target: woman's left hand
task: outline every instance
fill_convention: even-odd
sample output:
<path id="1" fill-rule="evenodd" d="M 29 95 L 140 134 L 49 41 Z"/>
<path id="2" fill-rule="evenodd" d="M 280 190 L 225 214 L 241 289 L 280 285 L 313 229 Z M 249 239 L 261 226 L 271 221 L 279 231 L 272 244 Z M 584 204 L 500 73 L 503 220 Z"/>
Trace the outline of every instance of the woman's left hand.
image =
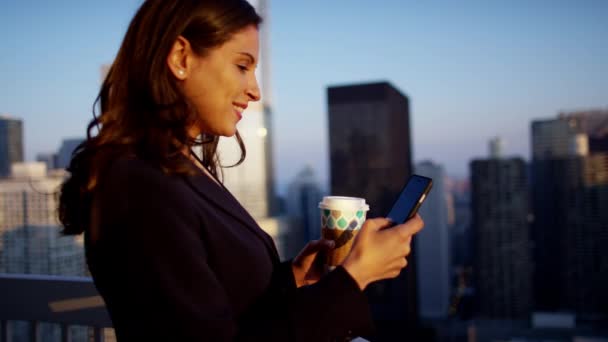
<path id="1" fill-rule="evenodd" d="M 324 260 L 316 260 L 320 251 L 326 252 L 334 248 L 334 241 L 325 239 L 311 241 L 304 247 L 297 257 L 295 257 L 292 263 L 292 270 L 296 283 L 297 287 L 313 284 L 320 280 L 322 276 L 326 273 L 326 268 L 322 261 Z"/>

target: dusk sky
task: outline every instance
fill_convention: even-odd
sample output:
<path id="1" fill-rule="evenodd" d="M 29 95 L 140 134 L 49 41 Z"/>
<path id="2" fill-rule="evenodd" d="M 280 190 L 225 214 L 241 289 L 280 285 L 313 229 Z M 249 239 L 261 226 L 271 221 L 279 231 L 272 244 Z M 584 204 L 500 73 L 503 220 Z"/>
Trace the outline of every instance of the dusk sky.
<path id="1" fill-rule="evenodd" d="M 387 80 L 409 97 L 414 161 L 429 159 L 444 165 L 450 176 L 467 177 L 470 158 L 487 156 L 487 140 L 499 134 L 506 142 L 506 155 L 529 156 L 529 129 L 531 120 L 554 117 L 561 111 L 608 107 L 608 0 L 544 1 L 537 0 L 485 1 L 270 0 L 271 75 L 276 174 L 280 190 L 307 164 L 313 165 L 323 183 L 327 181 L 328 167 L 326 86 Z M 28 0 L 0 0 L 0 78 L 0 112 L 24 119 L 26 159 L 33 160 L 37 153 L 56 151 L 62 138 L 84 136 L 100 81 L 100 66 L 112 61 L 131 18 L 139 5 L 139 0 L 84 1 L 80 0 L 37 1 Z"/>

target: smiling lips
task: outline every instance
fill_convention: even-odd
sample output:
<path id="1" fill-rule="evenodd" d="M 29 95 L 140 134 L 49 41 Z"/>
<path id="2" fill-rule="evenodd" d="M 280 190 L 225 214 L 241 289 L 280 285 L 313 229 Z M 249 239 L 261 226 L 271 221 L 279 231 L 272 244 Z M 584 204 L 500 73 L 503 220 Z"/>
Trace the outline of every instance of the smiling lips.
<path id="1" fill-rule="evenodd" d="M 235 112 L 236 115 L 238 116 L 239 120 L 242 119 L 242 112 L 247 108 L 247 104 L 245 104 L 233 103 L 233 108 Z"/>

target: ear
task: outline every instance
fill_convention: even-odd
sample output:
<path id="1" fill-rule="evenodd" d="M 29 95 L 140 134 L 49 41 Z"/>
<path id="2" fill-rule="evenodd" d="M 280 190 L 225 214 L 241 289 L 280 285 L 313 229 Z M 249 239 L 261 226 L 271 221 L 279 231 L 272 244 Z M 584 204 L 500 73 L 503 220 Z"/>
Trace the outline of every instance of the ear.
<path id="1" fill-rule="evenodd" d="M 168 66 L 172 73 L 177 79 L 181 80 L 185 80 L 190 72 L 191 66 L 191 59 L 192 51 L 191 46 L 187 39 L 181 36 L 179 36 L 174 43 L 169 53 L 166 61 Z"/>

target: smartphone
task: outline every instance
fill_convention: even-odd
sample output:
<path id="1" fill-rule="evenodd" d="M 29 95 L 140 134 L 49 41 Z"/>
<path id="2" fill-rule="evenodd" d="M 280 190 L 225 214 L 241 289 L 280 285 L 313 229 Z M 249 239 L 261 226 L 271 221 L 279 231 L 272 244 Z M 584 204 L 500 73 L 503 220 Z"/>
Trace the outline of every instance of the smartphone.
<path id="1" fill-rule="evenodd" d="M 388 213 L 387 218 L 392 221 L 394 225 L 403 223 L 414 216 L 426 198 L 432 187 L 432 179 L 430 178 L 418 175 L 412 175 L 404 187 L 389 213 Z"/>

